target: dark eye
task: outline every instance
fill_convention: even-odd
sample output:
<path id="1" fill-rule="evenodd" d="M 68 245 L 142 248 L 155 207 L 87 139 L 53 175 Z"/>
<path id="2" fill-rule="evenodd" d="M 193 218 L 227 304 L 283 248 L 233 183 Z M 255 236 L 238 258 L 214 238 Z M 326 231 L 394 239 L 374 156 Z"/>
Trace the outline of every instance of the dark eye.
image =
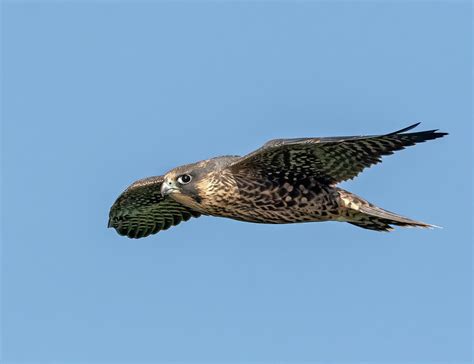
<path id="1" fill-rule="evenodd" d="M 185 184 L 189 183 L 192 179 L 192 175 L 191 177 L 189 174 L 186 174 L 179 176 L 177 180 L 180 184 Z"/>

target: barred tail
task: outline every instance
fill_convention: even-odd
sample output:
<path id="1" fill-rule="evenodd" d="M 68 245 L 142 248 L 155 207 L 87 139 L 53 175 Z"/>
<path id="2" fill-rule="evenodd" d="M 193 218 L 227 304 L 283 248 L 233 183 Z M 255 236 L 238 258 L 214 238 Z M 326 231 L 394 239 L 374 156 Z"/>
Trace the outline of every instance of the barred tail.
<path id="1" fill-rule="evenodd" d="M 394 229 L 391 225 L 405 227 L 434 228 L 438 226 L 410 219 L 378 207 L 347 191 L 342 190 L 340 191 L 341 199 L 341 205 L 345 207 L 345 221 L 353 225 L 366 229 L 378 231 L 384 231 L 388 232 Z"/>

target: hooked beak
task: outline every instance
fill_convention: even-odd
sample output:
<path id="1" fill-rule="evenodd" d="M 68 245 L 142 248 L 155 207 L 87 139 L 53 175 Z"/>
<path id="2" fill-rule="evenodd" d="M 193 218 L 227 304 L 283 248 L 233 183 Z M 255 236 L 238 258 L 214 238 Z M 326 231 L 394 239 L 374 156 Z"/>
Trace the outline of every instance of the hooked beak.
<path id="1" fill-rule="evenodd" d="M 176 190 L 175 186 L 170 182 L 166 181 L 164 181 L 161 187 L 160 193 L 161 191 L 162 196 L 166 196 Z"/>

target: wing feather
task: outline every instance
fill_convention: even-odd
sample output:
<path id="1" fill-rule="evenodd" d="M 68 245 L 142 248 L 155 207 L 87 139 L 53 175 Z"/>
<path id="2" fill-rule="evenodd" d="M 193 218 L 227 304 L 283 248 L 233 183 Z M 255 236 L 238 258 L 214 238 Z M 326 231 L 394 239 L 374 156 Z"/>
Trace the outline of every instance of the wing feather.
<path id="1" fill-rule="evenodd" d="M 270 173 L 285 173 L 286 177 L 290 174 L 298 176 L 313 176 L 323 184 L 333 184 L 356 177 L 364 169 L 380 162 L 382 156 L 389 155 L 408 146 L 442 137 L 448 134 L 432 130 L 410 133 L 404 133 L 420 125 L 418 123 L 386 135 L 311 138 L 278 139 L 269 141 L 261 148 L 241 158 L 229 167 L 234 173 L 239 174 L 257 173 L 263 175 Z"/>
<path id="2" fill-rule="evenodd" d="M 200 217 L 199 213 L 167 197 L 163 197 L 160 192 L 161 186 L 163 182 L 163 176 L 156 176 L 143 179 L 135 182 L 120 195 L 111 208 L 109 217 L 108 227 L 113 227 L 121 235 L 125 235 L 131 238 L 141 238 L 150 235 L 177 225 L 183 221 L 187 221 L 192 217 Z"/>

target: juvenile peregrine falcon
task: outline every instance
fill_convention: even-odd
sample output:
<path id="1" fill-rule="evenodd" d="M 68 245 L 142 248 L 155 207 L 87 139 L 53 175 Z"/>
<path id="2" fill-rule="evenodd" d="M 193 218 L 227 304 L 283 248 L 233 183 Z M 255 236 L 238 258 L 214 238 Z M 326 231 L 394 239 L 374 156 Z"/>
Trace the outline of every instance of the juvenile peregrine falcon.
<path id="1" fill-rule="evenodd" d="M 335 186 L 339 182 L 354 178 L 364 169 L 380 162 L 381 157 L 415 144 L 442 137 L 448 134 L 434 130 L 404 133 L 416 127 L 418 123 L 401 130 L 383 135 L 316 138 L 279 139 L 270 141 L 255 151 L 245 156 L 223 156 L 178 167 L 161 176 L 147 178 L 136 181 L 119 196 L 110 210 L 108 226 L 115 228 L 118 233 L 133 238 L 141 238 L 167 229 L 191 218 L 206 215 L 230 218 L 247 222 L 279 224 L 303 222 L 336 221 L 347 222 L 362 228 L 379 231 L 389 231 L 393 229 L 391 225 L 409 227 L 433 227 L 428 224 L 406 218 L 378 207 L 355 195 Z"/>

